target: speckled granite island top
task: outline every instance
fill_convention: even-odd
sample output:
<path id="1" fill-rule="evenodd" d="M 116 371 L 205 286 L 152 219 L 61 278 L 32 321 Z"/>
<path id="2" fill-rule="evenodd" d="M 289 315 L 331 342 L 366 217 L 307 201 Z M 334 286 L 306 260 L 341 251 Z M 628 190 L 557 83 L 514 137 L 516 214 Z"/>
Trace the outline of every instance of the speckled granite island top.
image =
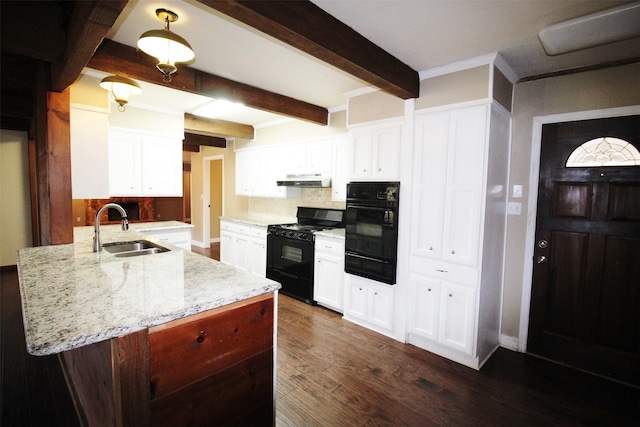
<path id="1" fill-rule="evenodd" d="M 53 354 L 116 337 L 256 296 L 278 290 L 281 284 L 234 268 L 197 254 L 163 243 L 171 251 L 158 254 L 119 258 L 104 251 L 97 253 L 92 252 L 93 227 L 79 227 L 74 230 L 74 243 L 22 249 L 18 253 L 18 269 L 27 347 L 33 356 Z M 189 226 L 178 222 L 133 224 L 132 230 L 124 232 L 116 225 L 101 226 L 101 243 L 128 241 L 139 239 L 155 241 L 153 237 L 139 233 L 135 230 L 155 230 Z"/>

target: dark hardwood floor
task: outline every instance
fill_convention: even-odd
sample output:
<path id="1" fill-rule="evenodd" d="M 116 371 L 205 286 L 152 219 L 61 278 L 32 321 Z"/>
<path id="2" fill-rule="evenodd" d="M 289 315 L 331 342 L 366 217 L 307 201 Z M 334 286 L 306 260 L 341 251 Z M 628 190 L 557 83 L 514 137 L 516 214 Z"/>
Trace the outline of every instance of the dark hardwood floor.
<path id="1" fill-rule="evenodd" d="M 475 371 L 412 346 L 403 344 L 344 321 L 339 314 L 319 307 L 312 307 L 280 294 L 279 299 L 276 413 L 276 426 L 402 426 L 457 425 L 561 426 L 593 425 L 640 426 L 640 394 L 638 390 L 556 365 L 530 356 L 499 349 L 480 372 Z M 56 358 L 29 356 L 25 348 L 16 270 L 3 267 L 0 284 L 1 405 L 0 426 L 77 426 L 78 422 Z"/>

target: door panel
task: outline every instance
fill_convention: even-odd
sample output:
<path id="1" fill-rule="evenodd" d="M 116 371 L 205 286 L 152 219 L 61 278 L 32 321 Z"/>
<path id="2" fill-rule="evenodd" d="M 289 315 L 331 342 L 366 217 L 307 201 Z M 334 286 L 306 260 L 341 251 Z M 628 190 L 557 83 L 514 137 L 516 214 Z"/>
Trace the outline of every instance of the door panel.
<path id="1" fill-rule="evenodd" d="M 566 161 L 574 150 L 586 141 L 603 136 L 621 138 L 640 149 L 640 116 L 623 117 L 552 124 L 543 126 L 532 292 L 527 351 L 561 363 L 635 385 L 640 385 L 640 251 L 640 166 L 584 167 L 565 167 Z"/>

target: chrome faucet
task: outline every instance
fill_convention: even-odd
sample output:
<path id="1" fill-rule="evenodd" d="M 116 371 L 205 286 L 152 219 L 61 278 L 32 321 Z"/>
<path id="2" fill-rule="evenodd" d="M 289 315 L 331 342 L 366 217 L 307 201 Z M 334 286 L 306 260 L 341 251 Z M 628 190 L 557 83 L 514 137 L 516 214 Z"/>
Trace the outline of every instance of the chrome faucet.
<path id="1" fill-rule="evenodd" d="M 95 219 L 95 230 L 93 242 L 93 252 L 98 252 L 102 251 L 102 245 L 100 239 L 100 217 L 104 211 L 110 208 L 114 208 L 120 212 L 122 220 L 122 230 L 124 231 L 128 230 L 129 226 L 126 211 L 119 205 L 115 203 L 106 203 L 97 213 Z"/>

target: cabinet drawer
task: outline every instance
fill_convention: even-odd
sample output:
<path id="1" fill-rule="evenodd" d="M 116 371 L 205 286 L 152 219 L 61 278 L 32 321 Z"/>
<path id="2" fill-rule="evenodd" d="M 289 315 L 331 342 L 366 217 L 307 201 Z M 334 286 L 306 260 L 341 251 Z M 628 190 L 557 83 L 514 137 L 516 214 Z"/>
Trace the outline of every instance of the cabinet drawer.
<path id="1" fill-rule="evenodd" d="M 248 225 L 238 223 L 234 222 L 225 221 L 221 221 L 221 230 L 230 231 L 230 232 L 239 233 L 247 235 L 251 234 L 250 233 L 250 226 Z"/>
<path id="2" fill-rule="evenodd" d="M 440 262 L 422 261 L 422 268 L 419 269 L 420 272 L 433 277 L 437 277 L 441 279 L 461 283 L 469 286 L 476 287 L 478 282 L 478 269 L 466 267 Z"/>
<path id="3" fill-rule="evenodd" d="M 262 227 L 252 226 L 250 229 L 250 235 L 255 237 L 262 238 L 266 238 L 267 232 L 266 228 Z"/>
<path id="4" fill-rule="evenodd" d="M 173 230 L 151 231 L 143 231 L 143 235 L 144 234 L 148 235 L 157 239 L 161 242 L 166 242 L 175 245 L 183 243 L 190 242 L 191 238 L 191 230 L 179 230 Z"/>
<path id="5" fill-rule="evenodd" d="M 317 237 L 315 244 L 315 250 L 317 251 L 330 253 L 338 255 L 344 255 L 344 241 L 340 240 L 328 239 Z"/>
<path id="6" fill-rule="evenodd" d="M 183 319 L 150 329 L 149 339 L 151 394 L 152 399 L 158 398 L 187 385 L 210 376 L 253 355 L 272 349 L 273 341 L 274 299 L 272 294 L 236 303 L 196 316 L 191 320 Z"/>

